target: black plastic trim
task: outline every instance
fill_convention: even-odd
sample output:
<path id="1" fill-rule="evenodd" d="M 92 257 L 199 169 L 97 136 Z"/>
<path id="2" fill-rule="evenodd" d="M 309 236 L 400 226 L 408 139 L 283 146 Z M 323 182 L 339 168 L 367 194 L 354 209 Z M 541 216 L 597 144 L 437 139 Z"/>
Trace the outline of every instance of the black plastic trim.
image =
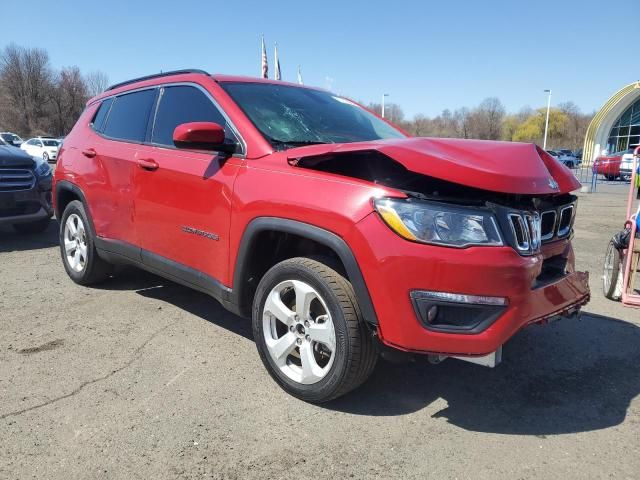
<path id="1" fill-rule="evenodd" d="M 209 73 L 203 70 L 199 69 L 180 69 L 182 70 L 177 70 L 159 73 L 140 77 L 114 84 L 108 87 L 105 91 L 108 91 L 116 89 L 120 87 L 143 81 L 170 76 L 184 74 L 201 74 L 209 76 Z"/>
<path id="2" fill-rule="evenodd" d="M 354 289 L 364 319 L 370 324 L 377 325 L 378 319 L 365 282 L 358 264 L 351 250 L 345 241 L 334 233 L 315 226 L 294 220 L 275 217 L 260 217 L 251 221 L 245 229 L 238 252 L 234 271 L 233 286 L 233 300 L 246 315 L 246 307 L 243 295 L 246 285 L 244 281 L 250 268 L 248 264 L 248 258 L 258 234 L 265 231 L 274 231 L 294 234 L 317 242 L 331 249 L 337 254 L 344 266 L 348 277 Z"/>
<path id="3" fill-rule="evenodd" d="M 220 302 L 228 309 L 235 313 L 235 308 L 230 303 L 231 289 L 212 277 L 198 270 L 186 266 L 167 258 L 122 241 L 95 237 L 95 244 L 101 258 L 116 264 L 129 264 L 158 275 L 185 286 L 205 293 L 213 297 Z"/>
<path id="4" fill-rule="evenodd" d="M 450 301 L 431 299 L 417 296 L 414 292 L 411 292 L 410 297 L 416 316 L 424 328 L 430 331 L 442 333 L 461 334 L 477 334 L 482 332 L 495 322 L 507 310 L 506 306 L 471 303 L 449 302 Z M 462 309 L 468 309 L 470 315 L 479 314 L 481 311 L 484 317 L 476 323 L 468 327 L 452 325 L 430 324 L 424 317 L 422 312 L 426 312 L 431 306 L 437 306 L 454 307 Z"/>

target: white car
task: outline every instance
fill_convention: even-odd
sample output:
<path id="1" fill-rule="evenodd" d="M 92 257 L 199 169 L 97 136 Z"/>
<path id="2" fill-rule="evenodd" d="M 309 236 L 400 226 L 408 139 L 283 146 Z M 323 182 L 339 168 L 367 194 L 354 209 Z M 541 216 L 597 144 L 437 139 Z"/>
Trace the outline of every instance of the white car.
<path id="1" fill-rule="evenodd" d="M 11 132 L 0 132 L 0 138 L 2 138 L 6 144 L 12 146 L 19 147 L 23 142 L 22 138 L 16 134 Z"/>
<path id="2" fill-rule="evenodd" d="M 634 164 L 633 153 L 635 149 L 638 145 L 633 145 L 621 156 L 620 171 L 620 177 L 625 180 L 631 180 L 633 166 Z"/>
<path id="3" fill-rule="evenodd" d="M 59 141 L 53 138 L 38 137 L 30 139 L 22 144 L 20 148 L 33 157 L 38 157 L 48 162 L 57 160 L 59 145 Z"/>

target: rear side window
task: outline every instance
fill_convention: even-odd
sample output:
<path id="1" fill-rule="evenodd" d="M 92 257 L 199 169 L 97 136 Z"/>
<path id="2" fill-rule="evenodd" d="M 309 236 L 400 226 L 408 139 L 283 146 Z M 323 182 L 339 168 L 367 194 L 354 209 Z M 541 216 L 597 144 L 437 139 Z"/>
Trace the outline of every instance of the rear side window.
<path id="1" fill-rule="evenodd" d="M 93 127 L 95 131 L 101 132 L 103 131 L 104 123 L 114 98 L 108 98 L 102 102 L 97 111 L 92 122 Z"/>
<path id="2" fill-rule="evenodd" d="M 152 138 L 152 143 L 163 145 L 174 146 L 173 133 L 176 127 L 182 123 L 203 121 L 217 123 L 225 127 L 226 137 L 235 141 L 235 136 L 228 126 L 225 118 L 209 98 L 199 88 L 188 86 L 173 86 L 164 88 L 156 115 Z"/>
<path id="3" fill-rule="evenodd" d="M 156 89 L 150 89 L 123 95 L 116 97 L 109 114 L 106 122 L 106 126 L 102 130 L 105 135 L 113 138 L 137 142 L 142 142 L 145 140 L 149 115 L 155 100 L 156 93 Z"/>

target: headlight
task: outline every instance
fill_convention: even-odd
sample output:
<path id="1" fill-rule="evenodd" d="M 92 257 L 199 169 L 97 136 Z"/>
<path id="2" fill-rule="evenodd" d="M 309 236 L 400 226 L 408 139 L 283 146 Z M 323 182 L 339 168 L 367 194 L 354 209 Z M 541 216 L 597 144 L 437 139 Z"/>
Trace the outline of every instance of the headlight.
<path id="1" fill-rule="evenodd" d="M 409 240 L 433 244 L 457 247 L 464 247 L 472 245 L 499 246 L 503 245 L 494 215 L 490 212 L 479 209 L 466 208 L 447 204 L 415 200 L 407 200 L 383 198 L 374 201 L 375 208 L 390 228 L 399 235 Z"/>
<path id="2" fill-rule="evenodd" d="M 51 174 L 51 169 L 47 162 L 45 162 L 41 159 L 36 159 L 38 162 L 35 170 L 35 174 L 39 177 L 45 177 Z"/>

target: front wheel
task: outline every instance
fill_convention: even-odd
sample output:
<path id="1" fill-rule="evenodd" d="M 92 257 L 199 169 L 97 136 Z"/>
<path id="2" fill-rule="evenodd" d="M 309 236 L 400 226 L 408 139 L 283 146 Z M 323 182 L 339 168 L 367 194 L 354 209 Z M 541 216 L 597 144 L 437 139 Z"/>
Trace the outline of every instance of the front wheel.
<path id="1" fill-rule="evenodd" d="M 44 161 L 47 162 L 49 161 L 49 156 L 47 152 L 43 152 L 43 155 L 42 156 Z"/>
<path id="2" fill-rule="evenodd" d="M 253 333 L 260 356 L 269 373 L 285 391 L 305 401 L 319 404 L 334 399 L 356 388 L 366 380 L 374 369 L 377 359 L 377 350 L 371 334 L 362 317 L 351 284 L 340 274 L 325 264 L 313 259 L 299 257 L 286 260 L 277 264 L 266 273 L 258 285 L 253 306 Z"/>

